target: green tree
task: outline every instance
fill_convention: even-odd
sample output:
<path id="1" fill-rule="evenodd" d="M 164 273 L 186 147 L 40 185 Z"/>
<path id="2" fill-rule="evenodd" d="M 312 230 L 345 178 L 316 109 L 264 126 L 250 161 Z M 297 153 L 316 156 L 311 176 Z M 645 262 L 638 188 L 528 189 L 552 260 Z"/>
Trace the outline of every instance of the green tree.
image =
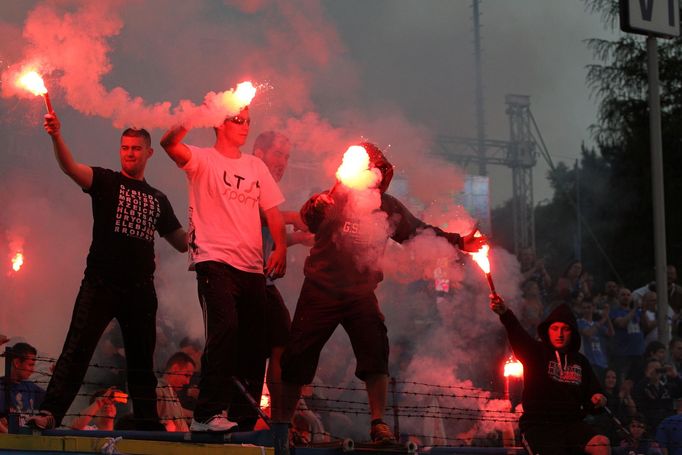
<path id="1" fill-rule="evenodd" d="M 561 163 L 548 173 L 548 178 L 554 191 L 554 196 L 549 203 L 539 205 L 535 210 L 536 222 L 536 242 L 538 253 L 548 258 L 554 276 L 560 276 L 570 262 L 579 258 L 589 272 L 596 276 L 599 282 L 609 279 L 613 279 L 615 274 L 611 272 L 612 265 L 607 260 L 603 239 L 608 237 L 611 226 L 611 208 L 603 196 L 609 191 L 610 168 L 603 158 L 594 151 L 583 147 L 580 160 L 572 167 Z M 582 242 L 578 242 L 579 231 Z"/>
<path id="2" fill-rule="evenodd" d="M 628 285 L 634 280 L 650 280 L 653 275 L 653 233 L 649 131 L 648 90 L 645 37 L 628 33 L 615 41 L 591 39 L 587 43 L 601 63 L 589 66 L 587 80 L 600 101 L 598 124 L 592 128 L 598 149 L 611 171 L 609 191 L 612 197 L 613 234 L 607 238 L 607 247 Z M 682 196 L 682 156 L 680 152 L 682 132 L 679 126 L 682 120 L 682 39 L 658 40 L 663 140 L 664 179 L 666 199 L 666 229 L 668 244 L 668 262 L 678 264 L 682 250 L 682 217 L 677 215 L 676 204 Z M 616 25 L 617 0 L 590 0 L 587 4 L 602 15 L 605 25 L 612 27 Z"/>

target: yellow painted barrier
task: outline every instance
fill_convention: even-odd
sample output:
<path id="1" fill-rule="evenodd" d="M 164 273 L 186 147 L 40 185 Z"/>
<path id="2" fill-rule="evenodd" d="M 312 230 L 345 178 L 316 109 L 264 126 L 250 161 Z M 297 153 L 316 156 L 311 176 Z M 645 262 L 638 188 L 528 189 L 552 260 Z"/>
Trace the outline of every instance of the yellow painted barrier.
<path id="1" fill-rule="evenodd" d="M 189 443 L 127 439 L 121 439 L 115 443 L 118 452 L 133 455 L 209 455 L 213 454 L 230 455 L 274 455 L 274 448 L 250 445 Z M 58 452 L 102 453 L 102 449 L 112 438 L 99 437 L 51 436 L 29 435 L 0 434 L 0 450 L 24 450 Z"/>

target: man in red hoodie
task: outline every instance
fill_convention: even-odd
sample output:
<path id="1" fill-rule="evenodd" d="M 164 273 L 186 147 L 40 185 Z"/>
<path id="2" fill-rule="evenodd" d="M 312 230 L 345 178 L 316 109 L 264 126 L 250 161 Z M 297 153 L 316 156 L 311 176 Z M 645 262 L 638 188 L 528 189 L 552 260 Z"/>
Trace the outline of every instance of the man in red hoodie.
<path id="1" fill-rule="evenodd" d="M 605 406 L 606 398 L 601 391 L 601 387 L 586 357 L 579 353 L 581 343 L 576 319 L 568 306 L 564 304 L 557 307 L 538 327 L 539 341 L 530 336 L 523 328 L 516 317 L 499 296 L 491 297 L 491 309 L 498 315 L 507 332 L 508 338 L 515 355 L 524 366 L 524 389 L 522 397 L 523 414 L 519 422 L 524 444 L 531 454 L 568 454 L 577 449 L 592 455 L 605 455 L 611 453 L 608 437 L 599 434 L 582 420 L 588 412 Z"/>

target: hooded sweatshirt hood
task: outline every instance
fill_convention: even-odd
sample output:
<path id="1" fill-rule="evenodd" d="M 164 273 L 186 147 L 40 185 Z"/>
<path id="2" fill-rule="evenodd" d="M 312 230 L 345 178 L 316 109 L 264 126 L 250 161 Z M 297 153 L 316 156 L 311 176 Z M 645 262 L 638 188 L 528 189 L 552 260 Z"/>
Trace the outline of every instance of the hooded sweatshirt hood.
<path id="1" fill-rule="evenodd" d="M 571 327 L 571 338 L 566 352 L 575 352 L 579 351 L 581 344 L 581 339 L 577 322 L 575 317 L 569 306 L 565 304 L 561 304 L 552 311 L 543 322 L 539 323 L 537 331 L 544 344 L 555 350 L 549 339 L 548 330 L 551 324 L 558 322 L 565 323 Z"/>
<path id="2" fill-rule="evenodd" d="M 358 145 L 364 148 L 368 155 L 371 165 L 375 168 L 379 169 L 382 175 L 382 179 L 378 187 L 381 193 L 385 193 L 389 186 L 394 173 L 393 166 L 386 158 L 380 149 L 374 144 L 367 142 L 363 142 Z"/>

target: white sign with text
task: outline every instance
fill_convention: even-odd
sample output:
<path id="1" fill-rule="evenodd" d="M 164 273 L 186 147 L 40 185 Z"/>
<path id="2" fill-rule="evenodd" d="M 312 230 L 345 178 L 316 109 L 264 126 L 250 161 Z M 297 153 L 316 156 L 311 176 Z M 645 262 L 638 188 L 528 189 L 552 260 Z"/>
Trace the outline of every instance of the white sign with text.
<path id="1" fill-rule="evenodd" d="M 643 34 L 649 34 L 664 37 L 675 37 L 680 35 L 680 21 L 679 0 L 620 0 L 620 20 L 621 30 L 628 32 Z"/>

